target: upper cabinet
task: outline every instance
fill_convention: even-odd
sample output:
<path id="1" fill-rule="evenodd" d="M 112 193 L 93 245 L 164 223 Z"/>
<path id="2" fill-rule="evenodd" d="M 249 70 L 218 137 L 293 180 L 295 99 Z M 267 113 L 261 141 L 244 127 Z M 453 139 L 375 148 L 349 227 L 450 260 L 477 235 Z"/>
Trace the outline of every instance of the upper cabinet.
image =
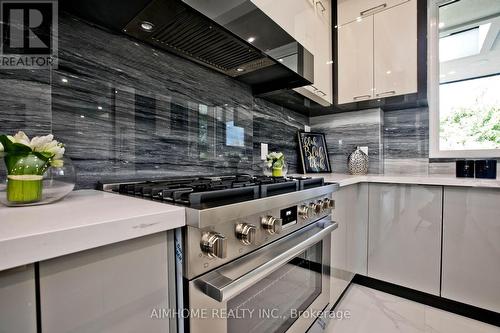
<path id="1" fill-rule="evenodd" d="M 338 10 L 338 25 L 342 25 L 356 20 L 362 18 L 369 16 L 397 5 L 407 1 L 408 0 L 337 0 Z"/>
<path id="2" fill-rule="evenodd" d="M 297 92 L 310 99 L 324 106 L 330 106 L 333 102 L 333 77 L 331 7 L 331 0 L 299 0 L 295 1 L 279 0 L 252 0 L 253 3 L 289 34 L 306 48 L 314 57 L 314 81 L 311 85 L 294 89 Z"/>
<path id="3" fill-rule="evenodd" d="M 338 27 L 338 104 L 343 104 L 412 93 L 416 93 L 418 89 L 417 81 L 417 0 L 404 1 L 387 1 L 378 5 L 376 0 L 345 0 L 338 3 L 338 14 L 339 22 L 345 22 Z"/>

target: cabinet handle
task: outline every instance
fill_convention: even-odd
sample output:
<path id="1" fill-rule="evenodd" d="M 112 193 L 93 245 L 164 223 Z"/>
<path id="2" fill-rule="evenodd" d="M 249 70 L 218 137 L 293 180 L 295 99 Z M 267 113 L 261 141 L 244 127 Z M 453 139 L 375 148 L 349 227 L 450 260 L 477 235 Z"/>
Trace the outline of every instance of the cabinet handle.
<path id="1" fill-rule="evenodd" d="M 381 92 L 383 93 L 377 93 L 376 96 L 387 95 L 392 95 L 396 93 L 394 90 L 390 90 L 392 91 Z"/>
<path id="2" fill-rule="evenodd" d="M 315 85 L 310 85 L 310 86 L 316 93 L 319 89 L 314 86 Z"/>
<path id="3" fill-rule="evenodd" d="M 385 3 L 382 4 L 363 11 L 361 13 L 360 11 L 360 16 L 364 16 L 372 13 L 378 10 L 381 10 L 387 7 L 387 4 Z"/>
<path id="4" fill-rule="evenodd" d="M 316 94 L 321 94 L 322 96 L 326 96 L 326 93 L 320 90 L 318 90 L 317 89 Z"/>
<path id="5" fill-rule="evenodd" d="M 325 6 L 323 5 L 321 1 L 317 1 L 316 4 L 317 7 L 319 3 L 320 7 L 321 5 L 321 12 L 325 12 L 326 10 Z"/>
<path id="6" fill-rule="evenodd" d="M 356 100 L 364 98 L 369 98 L 372 96 L 370 95 L 359 95 L 361 96 L 357 96 L 353 97 L 353 100 Z"/>

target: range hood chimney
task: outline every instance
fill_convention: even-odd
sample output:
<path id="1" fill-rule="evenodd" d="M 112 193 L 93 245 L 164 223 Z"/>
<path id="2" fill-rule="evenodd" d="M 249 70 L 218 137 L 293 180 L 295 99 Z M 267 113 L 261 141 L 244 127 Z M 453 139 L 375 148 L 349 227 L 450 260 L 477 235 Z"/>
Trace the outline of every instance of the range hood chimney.
<path id="1" fill-rule="evenodd" d="M 255 95 L 283 89 L 289 89 L 308 85 L 314 82 L 313 55 L 249 0 L 130 0 L 124 1 L 112 0 L 108 1 L 96 0 L 60 0 L 62 9 L 88 20 L 122 32 L 159 48 L 164 49 L 225 74 L 250 85 Z"/>

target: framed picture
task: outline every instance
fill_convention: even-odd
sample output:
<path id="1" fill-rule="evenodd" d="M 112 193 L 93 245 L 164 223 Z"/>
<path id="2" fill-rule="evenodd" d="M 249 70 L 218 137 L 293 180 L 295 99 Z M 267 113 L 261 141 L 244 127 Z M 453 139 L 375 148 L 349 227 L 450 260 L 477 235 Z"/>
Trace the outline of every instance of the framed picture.
<path id="1" fill-rule="evenodd" d="M 302 166 L 302 173 L 331 173 L 331 168 L 326 143 L 325 136 L 323 133 L 303 132 L 299 132 L 298 134 L 299 152 L 300 162 Z"/>

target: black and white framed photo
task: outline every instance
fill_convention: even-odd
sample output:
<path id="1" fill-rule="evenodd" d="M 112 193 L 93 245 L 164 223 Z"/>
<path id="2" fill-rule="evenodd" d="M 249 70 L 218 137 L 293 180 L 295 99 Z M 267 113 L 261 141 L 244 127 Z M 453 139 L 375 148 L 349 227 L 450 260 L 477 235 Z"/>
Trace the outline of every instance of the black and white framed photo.
<path id="1" fill-rule="evenodd" d="M 302 168 L 302 173 L 331 173 L 331 168 L 327 149 L 325 136 L 323 133 L 303 132 L 298 132 L 299 153 L 300 161 Z"/>

